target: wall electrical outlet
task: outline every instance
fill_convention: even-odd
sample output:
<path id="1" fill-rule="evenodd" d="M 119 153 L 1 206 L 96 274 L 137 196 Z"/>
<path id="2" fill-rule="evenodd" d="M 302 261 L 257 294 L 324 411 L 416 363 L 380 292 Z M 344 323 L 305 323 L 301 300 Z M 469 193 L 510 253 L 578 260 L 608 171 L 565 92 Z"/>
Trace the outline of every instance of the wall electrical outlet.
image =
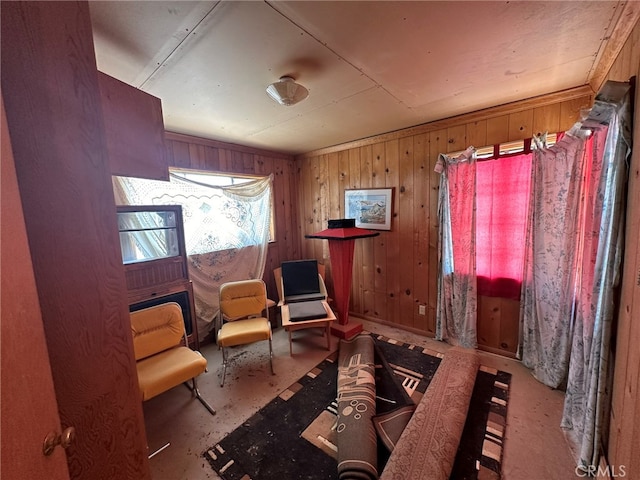
<path id="1" fill-rule="evenodd" d="M 419 305 L 419 315 L 426 315 L 426 306 L 424 305 Z"/>

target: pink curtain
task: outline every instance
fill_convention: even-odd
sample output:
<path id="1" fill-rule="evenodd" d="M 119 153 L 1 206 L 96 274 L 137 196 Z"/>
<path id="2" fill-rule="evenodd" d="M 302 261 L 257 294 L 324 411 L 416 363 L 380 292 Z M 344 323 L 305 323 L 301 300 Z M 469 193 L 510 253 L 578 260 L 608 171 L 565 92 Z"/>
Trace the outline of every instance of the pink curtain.
<path id="1" fill-rule="evenodd" d="M 476 253 L 475 219 L 476 205 L 476 162 L 475 149 L 471 147 L 459 156 L 453 159 L 441 153 L 436 170 L 441 172 L 439 199 L 440 247 L 439 251 L 440 268 L 438 286 L 438 300 L 436 320 L 436 338 L 469 348 L 475 348 L 477 344 L 476 322 L 477 314 Z"/>
<path id="2" fill-rule="evenodd" d="M 531 176 L 531 153 L 527 153 L 477 162 L 476 207 L 476 268 L 479 295 L 507 298 L 516 300 L 520 299 L 524 260 L 527 215 L 530 192 Z"/>

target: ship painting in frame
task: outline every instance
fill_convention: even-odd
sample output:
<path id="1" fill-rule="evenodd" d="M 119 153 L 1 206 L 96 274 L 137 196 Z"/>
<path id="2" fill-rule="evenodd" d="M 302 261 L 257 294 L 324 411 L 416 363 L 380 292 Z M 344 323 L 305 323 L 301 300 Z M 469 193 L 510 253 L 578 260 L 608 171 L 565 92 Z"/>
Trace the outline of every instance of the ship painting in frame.
<path id="1" fill-rule="evenodd" d="M 350 218 L 355 219 L 356 226 L 361 228 L 379 230 L 391 230 L 392 194 L 393 188 L 378 188 L 376 189 L 349 189 L 345 190 L 345 218 Z"/>

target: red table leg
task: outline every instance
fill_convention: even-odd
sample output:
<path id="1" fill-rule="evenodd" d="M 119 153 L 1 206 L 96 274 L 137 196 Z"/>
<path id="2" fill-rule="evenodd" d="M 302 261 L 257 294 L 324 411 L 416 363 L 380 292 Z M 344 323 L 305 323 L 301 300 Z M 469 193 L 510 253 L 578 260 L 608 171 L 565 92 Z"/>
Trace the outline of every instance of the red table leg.
<path id="1" fill-rule="evenodd" d="M 353 265 L 353 259 L 355 239 L 377 236 L 379 233 L 355 227 L 355 219 L 343 219 L 334 221 L 330 220 L 328 229 L 317 233 L 304 236 L 308 238 L 328 239 L 335 300 L 338 323 L 333 323 L 331 327 L 331 333 L 342 339 L 349 339 L 355 336 L 363 330 L 362 323 L 349 323 L 349 305 Z M 332 222 L 336 222 L 339 226 L 331 226 Z"/>
<path id="2" fill-rule="evenodd" d="M 363 328 L 361 323 L 349 323 L 349 306 L 351 285 L 353 266 L 353 259 L 355 239 L 339 240 L 335 240 L 329 239 L 329 250 L 330 254 L 336 311 L 338 323 L 332 325 L 331 329 L 333 334 L 340 338 L 349 339 L 361 332 Z"/>

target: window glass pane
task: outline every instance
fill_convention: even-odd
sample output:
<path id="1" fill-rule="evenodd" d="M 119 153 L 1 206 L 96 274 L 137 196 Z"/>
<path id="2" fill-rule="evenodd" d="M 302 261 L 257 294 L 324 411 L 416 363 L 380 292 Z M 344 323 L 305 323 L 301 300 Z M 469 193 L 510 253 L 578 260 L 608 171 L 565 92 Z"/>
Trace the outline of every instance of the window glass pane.
<path id="1" fill-rule="evenodd" d="M 124 264 L 171 257 L 180 255 L 176 225 L 176 214 L 171 211 L 141 211 L 139 212 L 121 212 L 117 213 L 122 258 Z"/>
<path id="2" fill-rule="evenodd" d="M 195 171 L 179 170 L 170 170 L 175 174 L 187 179 L 204 184 L 215 186 L 227 186 L 240 184 L 248 182 L 253 179 L 249 177 L 239 177 L 220 174 Z"/>

